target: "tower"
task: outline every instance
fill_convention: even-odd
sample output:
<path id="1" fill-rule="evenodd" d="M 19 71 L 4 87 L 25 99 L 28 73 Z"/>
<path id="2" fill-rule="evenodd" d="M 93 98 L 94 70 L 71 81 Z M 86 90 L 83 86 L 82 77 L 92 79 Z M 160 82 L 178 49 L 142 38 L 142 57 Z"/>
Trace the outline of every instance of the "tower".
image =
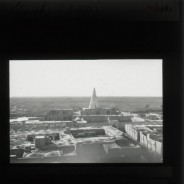
<path id="1" fill-rule="evenodd" d="M 92 109 L 99 108 L 100 106 L 98 102 L 98 99 L 96 95 L 96 91 L 95 88 L 94 88 L 92 96 L 90 101 L 89 108 Z"/>

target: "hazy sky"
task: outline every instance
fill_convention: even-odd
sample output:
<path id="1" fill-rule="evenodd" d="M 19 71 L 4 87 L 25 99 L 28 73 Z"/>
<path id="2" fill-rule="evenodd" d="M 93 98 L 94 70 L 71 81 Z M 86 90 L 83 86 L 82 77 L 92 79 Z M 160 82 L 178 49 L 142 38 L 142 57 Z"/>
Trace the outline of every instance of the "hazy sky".
<path id="1" fill-rule="evenodd" d="M 10 60 L 10 97 L 33 96 L 91 96 L 94 87 L 96 89 L 97 96 L 162 96 L 162 60 Z"/>

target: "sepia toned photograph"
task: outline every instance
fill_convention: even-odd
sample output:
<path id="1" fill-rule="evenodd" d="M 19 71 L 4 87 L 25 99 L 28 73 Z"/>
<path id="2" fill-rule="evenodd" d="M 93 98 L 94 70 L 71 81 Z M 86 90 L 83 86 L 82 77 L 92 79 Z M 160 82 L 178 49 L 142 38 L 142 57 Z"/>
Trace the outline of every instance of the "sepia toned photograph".
<path id="1" fill-rule="evenodd" d="M 98 60 L 9 60 L 10 118 L 9 122 L 10 150 L 10 163 L 117 163 L 163 163 L 163 100 L 162 59 L 102 59 Z"/>

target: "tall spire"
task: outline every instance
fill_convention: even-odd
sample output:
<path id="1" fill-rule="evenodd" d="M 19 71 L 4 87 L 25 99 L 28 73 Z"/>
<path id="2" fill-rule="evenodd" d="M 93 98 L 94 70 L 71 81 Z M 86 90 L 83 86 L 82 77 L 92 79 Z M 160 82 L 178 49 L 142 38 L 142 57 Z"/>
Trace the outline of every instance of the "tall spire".
<path id="1" fill-rule="evenodd" d="M 100 106 L 98 102 L 97 95 L 96 97 L 96 92 L 95 88 L 94 88 L 92 96 L 90 101 L 89 108 L 92 109 L 99 108 Z"/>

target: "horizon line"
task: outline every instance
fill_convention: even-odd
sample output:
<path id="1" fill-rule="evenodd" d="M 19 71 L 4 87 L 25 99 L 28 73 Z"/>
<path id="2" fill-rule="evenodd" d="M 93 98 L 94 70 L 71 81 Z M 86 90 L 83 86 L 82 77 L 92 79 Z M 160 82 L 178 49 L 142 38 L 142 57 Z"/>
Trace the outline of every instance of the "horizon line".
<path id="1" fill-rule="evenodd" d="M 69 98 L 72 97 L 87 97 L 91 98 L 91 96 L 12 96 L 9 98 L 48 98 L 63 97 Z M 162 99 L 162 96 L 96 96 L 99 97 L 161 97 Z"/>

